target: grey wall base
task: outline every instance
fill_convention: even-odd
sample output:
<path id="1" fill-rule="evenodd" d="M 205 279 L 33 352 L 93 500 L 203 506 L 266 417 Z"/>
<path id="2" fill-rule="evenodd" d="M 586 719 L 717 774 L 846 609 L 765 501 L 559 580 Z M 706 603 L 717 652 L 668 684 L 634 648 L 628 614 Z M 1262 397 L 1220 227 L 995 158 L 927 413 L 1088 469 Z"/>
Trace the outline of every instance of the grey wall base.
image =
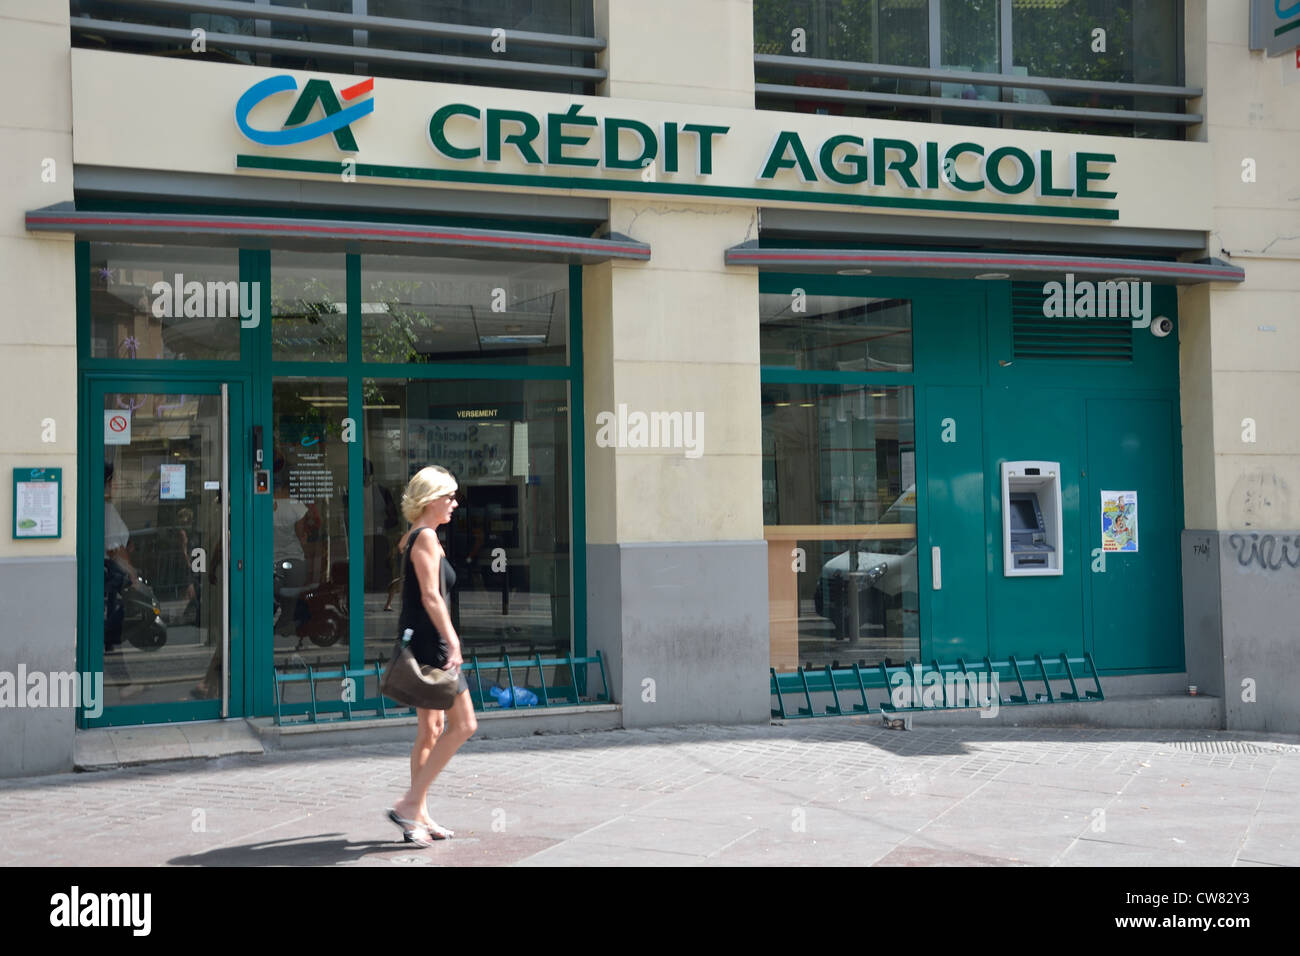
<path id="1" fill-rule="evenodd" d="M 42 558 L 0 559 L 0 608 L 5 609 L 0 625 L 0 671 L 16 678 L 21 664 L 28 675 L 36 673 L 71 672 L 75 666 L 75 624 L 77 581 L 75 556 Z M 25 776 L 72 770 L 74 760 L 74 708 L 49 706 L 35 708 L 0 706 L 0 777 Z M 16 689 L 26 700 L 26 687 Z"/>
<path id="2" fill-rule="evenodd" d="M 1300 733 L 1300 604 L 1300 532 L 1218 531 L 1188 531 L 1183 532 L 1182 550 L 1185 636 L 1189 680 L 1203 687 L 1208 694 L 1224 697 L 1224 729 Z"/>
<path id="3" fill-rule="evenodd" d="M 604 654 L 612 696 L 622 705 L 623 725 L 630 728 L 687 723 L 746 724 L 766 722 L 771 718 L 768 693 L 770 648 L 767 585 L 767 546 L 765 541 L 588 545 L 588 649 Z"/>

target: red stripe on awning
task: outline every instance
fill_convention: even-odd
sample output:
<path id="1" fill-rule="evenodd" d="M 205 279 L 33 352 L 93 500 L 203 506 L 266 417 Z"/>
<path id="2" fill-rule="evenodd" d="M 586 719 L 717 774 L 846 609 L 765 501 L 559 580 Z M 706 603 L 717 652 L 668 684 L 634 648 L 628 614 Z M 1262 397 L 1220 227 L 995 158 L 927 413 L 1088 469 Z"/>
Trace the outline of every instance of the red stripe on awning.
<path id="1" fill-rule="evenodd" d="M 253 232 L 279 232 L 307 233 L 354 238 L 403 238 L 441 240 L 481 245 L 519 245 L 551 250 L 562 250 L 597 254 L 609 252 L 613 249 L 649 259 L 649 251 L 642 246 L 619 243 L 613 240 L 586 241 L 579 239 L 535 238 L 524 236 L 487 236 L 480 234 L 446 230 L 387 227 L 361 227 L 335 223 L 324 224 L 170 218 L 163 221 L 155 217 L 52 215 L 31 214 L 26 218 L 29 224 L 55 226 L 135 226 L 145 228 L 185 228 L 197 230 L 243 230 Z"/>

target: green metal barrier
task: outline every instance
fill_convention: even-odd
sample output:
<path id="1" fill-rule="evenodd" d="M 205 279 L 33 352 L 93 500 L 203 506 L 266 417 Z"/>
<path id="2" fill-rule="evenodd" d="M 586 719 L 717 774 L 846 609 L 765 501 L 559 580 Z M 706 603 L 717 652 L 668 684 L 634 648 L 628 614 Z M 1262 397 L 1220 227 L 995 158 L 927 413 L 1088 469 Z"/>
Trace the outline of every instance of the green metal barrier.
<path id="1" fill-rule="evenodd" d="M 562 657 L 544 658 L 539 654 L 513 663 L 507 654 L 500 660 L 480 661 L 476 655 L 462 665 L 476 711 L 508 709 L 529 709 L 611 702 L 602 655 L 598 651 L 594 656 L 578 657 L 568 654 Z M 414 708 L 397 704 L 377 692 L 385 661 L 382 657 L 360 669 L 317 670 L 306 664 L 304 671 L 290 672 L 273 668 L 275 681 L 275 723 L 321 723 L 414 715 Z M 538 703 L 529 707 L 512 704 L 504 708 L 494 699 L 484 697 L 483 673 L 495 669 L 498 680 L 504 669 L 506 680 L 505 687 L 521 686 L 537 695 Z M 343 697 L 321 701 L 316 692 L 316 682 L 354 680 L 362 690 L 368 677 L 375 680 L 375 695 L 354 703 Z M 283 685 L 305 682 L 309 686 L 308 702 L 292 704 L 283 703 Z M 567 669 L 570 679 L 569 685 L 547 686 L 544 673 L 546 667 Z M 598 666 L 603 692 L 599 695 L 584 695 L 590 666 Z M 528 681 L 533 668 L 537 670 L 538 686 L 529 686 Z M 523 667 L 523 683 L 515 685 L 515 672 Z M 299 718 L 286 722 L 286 716 Z M 321 717 L 324 713 L 338 716 Z"/>
<path id="2" fill-rule="evenodd" d="M 1031 661 L 1011 655 L 1008 660 L 995 662 L 986 657 L 972 668 L 961 657 L 954 663 L 942 664 L 933 659 L 928 666 L 910 660 L 899 666 L 880 665 L 865 670 L 856 664 L 847 669 L 802 668 L 779 675 L 770 668 L 770 692 L 778 704 L 771 711 L 772 718 L 793 719 L 877 713 L 904 713 L 951 709 L 981 708 L 980 694 L 958 693 L 958 689 L 1001 687 L 1004 682 L 1013 684 L 1019 691 L 999 700 L 999 706 L 1015 706 L 1062 701 L 1084 702 L 1105 700 L 1092 654 L 1071 657 L 1064 653 L 1047 659 L 1036 653 Z M 891 695 L 896 685 L 909 687 L 909 706 L 896 706 Z M 830 694 L 831 699 L 819 713 L 813 702 L 813 694 Z M 880 691 L 884 698 L 873 711 L 868 696 L 868 688 Z M 1070 691 L 1052 691 L 1052 681 L 1069 681 Z M 1091 678 L 1095 689 L 1080 690 L 1079 679 Z M 938 705 L 926 705 L 926 699 L 937 689 Z M 1025 681 L 1031 686 L 1041 682 L 1042 690 L 1031 695 Z M 841 691 L 848 691 L 847 698 L 841 698 Z M 900 673 L 907 678 L 899 683 Z"/>

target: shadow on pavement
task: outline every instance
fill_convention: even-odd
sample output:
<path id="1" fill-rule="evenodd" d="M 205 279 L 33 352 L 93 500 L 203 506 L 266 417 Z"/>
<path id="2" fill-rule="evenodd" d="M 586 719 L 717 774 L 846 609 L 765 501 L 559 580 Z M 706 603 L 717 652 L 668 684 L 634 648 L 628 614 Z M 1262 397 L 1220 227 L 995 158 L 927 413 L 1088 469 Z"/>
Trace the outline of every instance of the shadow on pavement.
<path id="1" fill-rule="evenodd" d="M 315 866 L 344 864 L 357 861 L 376 853 L 410 854 L 421 852 L 413 845 L 392 841 L 352 841 L 342 834 L 331 833 L 318 836 L 293 838 L 217 848 L 206 852 L 174 857 L 167 861 L 169 865 L 184 866 Z"/>

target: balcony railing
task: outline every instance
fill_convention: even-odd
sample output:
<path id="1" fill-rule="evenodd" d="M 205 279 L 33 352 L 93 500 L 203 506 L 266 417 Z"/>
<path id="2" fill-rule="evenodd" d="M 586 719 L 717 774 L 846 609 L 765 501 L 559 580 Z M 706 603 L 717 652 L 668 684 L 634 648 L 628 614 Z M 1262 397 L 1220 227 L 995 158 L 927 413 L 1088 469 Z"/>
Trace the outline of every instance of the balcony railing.
<path id="1" fill-rule="evenodd" d="M 1104 124 L 1112 129 L 1118 124 L 1149 135 L 1160 127 L 1184 128 L 1204 122 L 1203 114 L 1195 112 L 1118 107 L 1078 106 L 1054 103 L 1051 94 L 1137 101 L 1142 98 L 1184 102 L 1204 96 L 1199 87 L 1079 80 L 1008 73 L 990 73 L 931 69 L 770 54 L 755 55 L 756 73 L 796 71 L 798 83 L 756 82 L 756 99 L 777 105 L 768 108 L 788 109 L 787 101 L 802 111 L 828 112 L 846 105 L 886 111 L 930 111 L 931 121 L 963 122 L 962 116 L 1037 117 L 1076 123 L 1080 132 L 1092 132 L 1082 124 Z M 854 79 L 879 86 L 893 82 L 894 90 L 847 88 Z M 954 118 L 942 116 L 952 111 Z"/>
<path id="2" fill-rule="evenodd" d="M 75 45 L 172 56 L 190 56 L 286 68 L 323 69 L 338 72 L 591 94 L 608 73 L 594 65 L 596 54 L 605 49 L 605 40 L 589 35 L 518 30 L 508 23 L 492 26 L 374 15 L 363 11 L 382 6 L 373 0 L 347 0 L 334 6 L 351 6 L 351 12 L 276 5 L 260 0 L 73 0 L 70 22 Z M 450 2 L 436 5 L 452 13 L 471 4 Z M 590 4 L 584 4 L 579 19 L 590 29 Z M 195 43 L 198 29 L 203 31 L 201 44 Z"/>

